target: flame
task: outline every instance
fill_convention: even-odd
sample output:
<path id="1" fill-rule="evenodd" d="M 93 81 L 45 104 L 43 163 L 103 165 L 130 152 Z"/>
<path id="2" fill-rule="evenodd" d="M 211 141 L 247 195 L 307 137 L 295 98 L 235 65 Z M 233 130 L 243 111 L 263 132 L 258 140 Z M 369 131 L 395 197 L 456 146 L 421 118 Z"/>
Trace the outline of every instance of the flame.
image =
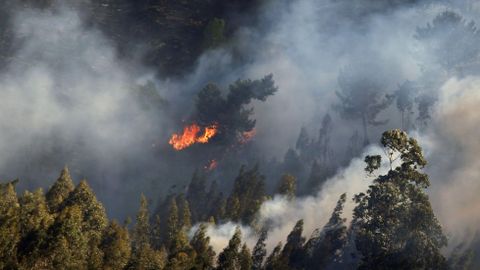
<path id="1" fill-rule="evenodd" d="M 218 166 L 218 162 L 214 159 L 212 159 L 205 167 L 204 166 L 205 170 L 209 171 L 213 170 Z"/>
<path id="2" fill-rule="evenodd" d="M 203 134 L 196 136 L 201 131 L 201 127 L 196 124 L 192 124 L 192 125 L 184 127 L 183 134 L 178 134 L 174 133 L 169 141 L 169 143 L 173 148 L 177 150 L 181 150 L 186 148 L 196 143 L 207 143 L 212 137 L 216 135 L 217 131 L 216 125 L 212 125 L 205 128 Z"/>
<path id="3" fill-rule="evenodd" d="M 240 139 L 240 143 L 243 144 L 247 143 L 247 142 L 251 141 L 256 134 L 256 129 L 252 129 L 252 130 L 244 132 L 243 131 Z"/>

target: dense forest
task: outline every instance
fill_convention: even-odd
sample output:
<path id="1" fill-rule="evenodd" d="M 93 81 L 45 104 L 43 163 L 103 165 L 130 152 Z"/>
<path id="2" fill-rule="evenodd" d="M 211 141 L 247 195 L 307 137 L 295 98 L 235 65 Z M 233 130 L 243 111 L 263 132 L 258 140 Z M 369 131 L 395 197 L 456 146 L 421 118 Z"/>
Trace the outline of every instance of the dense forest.
<path id="1" fill-rule="evenodd" d="M 382 0 L 246 0 L 139 0 L 5 0 L 0 2 L 0 159 L 0 269 L 306 269 L 478 269 L 480 262 L 479 160 L 480 88 L 479 5 L 476 1 Z"/>

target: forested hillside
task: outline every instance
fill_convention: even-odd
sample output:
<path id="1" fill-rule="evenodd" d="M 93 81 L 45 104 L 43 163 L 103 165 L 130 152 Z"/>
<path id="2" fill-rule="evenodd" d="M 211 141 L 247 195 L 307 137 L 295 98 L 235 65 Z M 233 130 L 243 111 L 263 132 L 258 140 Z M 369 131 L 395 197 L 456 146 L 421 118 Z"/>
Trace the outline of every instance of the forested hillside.
<path id="1" fill-rule="evenodd" d="M 478 29 L 480 6 L 476 1 L 382 0 L 190 0 L 0 0 L 0 269 L 217 269 L 240 270 L 307 269 L 478 269 L 480 265 L 480 181 L 480 128 L 480 33 Z"/>

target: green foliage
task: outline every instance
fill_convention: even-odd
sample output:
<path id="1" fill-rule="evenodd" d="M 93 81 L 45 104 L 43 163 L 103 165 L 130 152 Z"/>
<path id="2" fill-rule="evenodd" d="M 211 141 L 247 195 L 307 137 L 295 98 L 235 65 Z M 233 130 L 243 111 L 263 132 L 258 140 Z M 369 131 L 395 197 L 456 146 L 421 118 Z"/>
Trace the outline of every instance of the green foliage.
<path id="1" fill-rule="evenodd" d="M 126 266 L 130 259 L 131 251 L 131 244 L 129 235 L 128 230 L 120 225 L 116 221 L 112 221 L 106 229 L 104 234 L 102 240 L 100 247 L 104 254 L 103 263 L 102 269 L 109 270 L 122 269 Z"/>
<path id="2" fill-rule="evenodd" d="M 361 193 L 355 196 L 356 206 L 354 213 L 353 225 L 356 233 L 356 247 L 362 255 L 361 269 L 442 269 L 446 267 L 445 258 L 440 254 L 440 249 L 448 243 L 433 212 L 427 196 L 424 191 L 429 185 L 428 176 L 418 170 L 426 165 L 421 149 L 415 139 L 408 137 L 406 133 L 400 130 L 386 131 L 382 136 L 381 142 L 390 161 L 391 169 L 387 174 L 377 177 L 369 188 L 366 194 Z M 400 163 L 397 167 L 393 168 L 395 158 L 400 157 Z"/>
<path id="3" fill-rule="evenodd" d="M 219 131 L 216 137 L 217 142 L 222 142 L 228 146 L 233 141 L 237 140 L 242 136 L 243 132 L 249 132 L 255 127 L 255 120 L 251 119 L 253 112 L 253 108 L 245 108 L 254 100 L 265 101 L 267 97 L 273 95 L 277 90 L 273 80 L 273 76 L 270 74 L 258 80 L 238 80 L 229 86 L 229 91 L 226 98 L 222 96 L 222 91 L 217 85 L 209 84 L 198 93 L 196 104 L 196 112 L 194 120 L 204 127 L 213 124 L 217 124 Z"/>
<path id="4" fill-rule="evenodd" d="M 343 249 L 347 242 L 347 227 L 345 224 L 346 220 L 341 217 L 346 199 L 346 194 L 342 194 L 339 199 L 335 208 L 328 222 L 319 233 L 317 229 L 313 234 L 313 235 L 305 245 L 305 249 L 307 254 L 305 269 L 327 269 L 328 266 L 335 268 L 341 268 L 342 261 Z"/>
<path id="5" fill-rule="evenodd" d="M 295 198 L 296 188 L 296 178 L 293 176 L 289 174 L 285 174 L 281 177 L 279 185 L 277 189 L 277 193 L 286 196 L 289 200 L 293 200 Z"/>
<path id="6" fill-rule="evenodd" d="M 213 249 L 210 245 L 210 237 L 206 235 L 207 226 L 202 223 L 197 230 L 191 240 L 190 244 L 195 251 L 196 255 L 193 268 L 198 270 L 203 269 L 214 269 L 214 265 L 215 253 Z"/>
<path id="7" fill-rule="evenodd" d="M 252 255 L 252 270 L 261 270 L 263 265 L 263 261 L 267 253 L 266 248 L 266 243 L 265 243 L 267 236 L 267 230 L 262 230 L 259 238 L 253 250 Z"/>
<path id="8" fill-rule="evenodd" d="M 51 212 L 57 212 L 63 202 L 69 195 L 74 189 L 74 185 L 67 167 L 64 167 L 60 175 L 60 176 L 48 191 L 46 197 L 47 203 Z"/>
<path id="9" fill-rule="evenodd" d="M 287 237 L 287 241 L 285 245 L 282 250 L 280 257 L 280 261 L 286 262 L 289 267 L 293 269 L 302 269 L 305 257 L 303 246 L 305 243 L 305 238 L 302 236 L 304 223 L 303 220 L 298 220 L 294 227 Z"/>
<path id="10" fill-rule="evenodd" d="M 241 230 L 237 227 L 235 232 L 229 242 L 227 247 L 219 254 L 217 262 L 217 268 L 215 269 L 222 270 L 235 270 L 240 269 L 240 258 L 239 251 L 241 243 Z"/>
<path id="11" fill-rule="evenodd" d="M 239 254 L 239 269 L 242 270 L 251 270 L 252 268 L 253 262 L 250 251 L 246 244 L 244 244 L 241 249 L 241 250 Z"/>
<path id="12" fill-rule="evenodd" d="M 20 239 L 19 224 L 20 220 L 20 207 L 14 187 L 14 182 L 0 185 L 0 190 L 1 194 L 0 199 L 0 269 L 14 269 L 17 265 L 17 258 L 16 249 L 18 242 Z"/>
<path id="13" fill-rule="evenodd" d="M 241 221 L 247 224 L 249 224 L 254 221 L 255 214 L 257 213 L 261 205 L 266 199 L 265 187 L 264 181 L 265 177 L 259 173 L 258 166 L 256 166 L 250 170 L 246 170 L 243 165 L 235 181 L 233 190 L 228 199 L 227 204 L 226 213 L 227 217 L 234 221 Z"/>
<path id="14" fill-rule="evenodd" d="M 45 198 L 41 189 L 40 189 L 33 193 L 26 191 L 23 196 L 19 198 L 20 208 L 19 218 L 20 224 L 20 232 L 21 238 L 17 249 L 18 259 L 23 268 L 38 268 L 45 267 L 46 263 L 46 254 L 44 251 L 48 243 L 48 229 L 53 224 L 54 216 L 49 213 Z"/>

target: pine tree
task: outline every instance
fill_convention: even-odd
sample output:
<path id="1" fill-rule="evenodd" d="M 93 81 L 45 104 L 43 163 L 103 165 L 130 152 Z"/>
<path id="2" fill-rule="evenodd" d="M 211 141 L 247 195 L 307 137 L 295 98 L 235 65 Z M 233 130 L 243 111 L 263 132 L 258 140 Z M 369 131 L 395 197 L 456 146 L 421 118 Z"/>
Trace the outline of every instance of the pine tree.
<path id="1" fill-rule="evenodd" d="M 17 258 L 16 250 L 19 239 L 20 241 L 19 221 L 20 207 L 14 186 L 16 182 L 12 182 L 0 185 L 0 237 L 0 269 L 15 269 L 17 266 Z"/>
<path id="2" fill-rule="evenodd" d="M 361 269 L 442 269 L 446 268 L 445 258 L 440 254 L 440 249 L 447 244 L 447 240 L 443 233 L 440 225 L 433 212 L 427 196 L 424 191 L 429 185 L 428 175 L 420 171 L 427 163 L 423 156 L 421 148 L 415 139 L 408 137 L 406 133 L 400 130 L 392 130 L 383 133 L 381 141 L 389 161 L 390 169 L 387 174 L 378 176 L 365 194 L 361 193 L 355 196 L 356 206 L 354 210 L 353 224 L 356 234 L 356 247 L 362 255 Z M 370 172 L 381 166 L 377 164 L 368 164 L 366 170 Z M 367 158 L 366 161 L 378 163 L 379 158 Z M 399 162 L 398 166 L 394 167 L 395 161 Z"/>
<path id="3" fill-rule="evenodd" d="M 252 268 L 253 263 L 251 253 L 249 249 L 246 244 L 243 244 L 243 245 L 239 254 L 239 269 L 242 270 L 251 270 Z"/>
<path id="4" fill-rule="evenodd" d="M 283 260 L 285 259 L 281 257 L 282 249 L 282 244 L 280 241 L 267 258 L 265 264 L 265 269 L 268 270 L 290 270 L 290 268 L 288 265 L 288 261 Z"/>
<path id="5" fill-rule="evenodd" d="M 44 251 L 48 240 L 47 235 L 49 227 L 53 224 L 54 218 L 49 212 L 44 195 L 41 189 L 39 189 L 33 193 L 26 191 L 19 201 L 20 203 L 20 212 L 19 216 L 20 224 L 20 231 L 21 239 L 18 246 L 17 252 L 19 259 L 22 268 L 41 268 L 47 266 L 47 255 Z"/>
<path id="6" fill-rule="evenodd" d="M 239 251 L 241 243 L 241 231 L 239 227 L 237 227 L 234 234 L 230 240 L 227 247 L 219 254 L 217 262 L 217 270 L 236 270 L 240 268 L 239 261 Z"/>
<path id="7" fill-rule="evenodd" d="M 303 261 L 305 257 L 304 252 L 303 246 L 305 242 L 305 238 L 302 236 L 303 230 L 303 220 L 298 220 L 294 227 L 287 237 L 287 241 L 281 253 L 281 260 L 285 261 L 291 268 L 298 269 L 302 268 Z"/>
<path id="8" fill-rule="evenodd" d="M 342 194 L 339 199 L 335 208 L 328 222 L 318 234 L 314 233 L 305 246 L 306 251 L 308 254 L 306 269 L 325 269 L 329 266 L 334 269 L 339 268 L 342 262 L 341 259 L 343 249 L 347 242 L 347 228 L 345 224 L 345 219 L 341 217 L 346 199 L 346 194 Z"/>
<path id="9" fill-rule="evenodd" d="M 104 255 L 103 260 L 103 264 L 102 269 L 109 270 L 124 269 L 130 259 L 131 251 L 130 237 L 129 236 L 128 230 L 120 225 L 114 220 L 109 225 L 105 231 L 102 241 L 100 245 Z"/>
<path id="10" fill-rule="evenodd" d="M 214 269 L 214 263 L 215 253 L 210 245 L 210 238 L 206 232 L 207 228 L 206 224 L 201 223 L 190 242 L 190 244 L 195 251 L 196 252 L 196 256 L 194 265 L 194 269 Z"/>
<path id="11" fill-rule="evenodd" d="M 138 249 L 145 245 L 150 245 L 150 225 L 149 218 L 148 203 L 146 197 L 141 193 L 140 207 L 137 213 L 135 226 L 133 236 L 134 234 L 133 243 L 134 243 L 133 248 Z"/>
<path id="12" fill-rule="evenodd" d="M 189 205 L 188 201 L 183 197 L 185 196 L 179 196 L 179 199 L 181 207 L 181 214 L 180 227 L 186 229 L 190 229 L 191 225 L 191 214 Z"/>
<path id="13" fill-rule="evenodd" d="M 235 180 L 233 190 L 228 199 L 226 213 L 229 218 L 234 221 L 239 221 L 249 224 L 253 221 L 256 214 L 260 208 L 262 203 L 266 200 L 265 187 L 265 177 L 258 172 L 258 165 L 249 170 L 245 170 L 244 166 L 241 167 L 239 174 Z"/>
<path id="14" fill-rule="evenodd" d="M 166 240 L 167 247 L 170 247 L 176 236 L 180 226 L 179 227 L 178 209 L 175 197 L 172 197 L 170 203 L 168 211 L 167 226 L 167 236 Z"/>
<path id="15" fill-rule="evenodd" d="M 277 189 L 277 193 L 285 196 L 288 200 L 292 200 L 295 198 L 296 190 L 296 178 L 293 176 L 289 174 L 283 174 L 281 178 Z"/>
<path id="16" fill-rule="evenodd" d="M 63 208 L 56 218 L 54 223 L 49 230 L 49 244 L 48 251 L 51 265 L 47 268 L 56 269 L 88 269 L 89 240 L 83 229 L 84 221 L 83 212 L 80 206 L 76 205 L 72 205 Z"/>
<path id="17" fill-rule="evenodd" d="M 163 269 L 166 263 L 166 256 L 165 252 L 155 250 L 151 247 L 149 215 L 147 198 L 142 193 L 140 203 L 140 207 L 136 219 L 136 223 L 134 229 L 132 251 L 130 260 L 127 266 L 128 269 L 142 270 L 153 269 Z"/>
<path id="18" fill-rule="evenodd" d="M 82 212 L 83 221 L 82 224 L 82 231 L 88 239 L 89 250 L 88 254 L 89 260 L 89 269 L 97 269 L 101 267 L 103 255 L 99 247 L 104 230 L 108 224 L 107 217 L 103 205 L 97 200 L 95 195 L 85 180 L 82 180 L 70 194 L 68 198 L 64 201 L 66 206 L 79 206 Z"/>
<path id="19" fill-rule="evenodd" d="M 204 220 L 210 214 L 208 211 L 208 200 L 216 197 L 218 194 L 209 194 L 209 197 L 207 197 L 206 186 L 206 179 L 205 175 L 200 174 L 196 169 L 187 190 L 186 198 L 189 203 L 190 208 L 191 212 L 191 218 L 193 222 Z M 211 192 L 218 192 L 215 190 Z"/>
<path id="20" fill-rule="evenodd" d="M 263 261 L 267 253 L 266 249 L 266 245 L 265 243 L 267 236 L 267 230 L 262 230 L 259 238 L 253 250 L 252 257 L 252 270 L 260 270 L 262 269 Z"/>
<path id="21" fill-rule="evenodd" d="M 61 173 L 59 177 L 46 194 L 46 198 L 49 208 L 52 213 L 59 211 L 59 209 L 62 203 L 69 195 L 73 191 L 75 187 L 69 172 L 68 168 L 65 166 Z"/>

